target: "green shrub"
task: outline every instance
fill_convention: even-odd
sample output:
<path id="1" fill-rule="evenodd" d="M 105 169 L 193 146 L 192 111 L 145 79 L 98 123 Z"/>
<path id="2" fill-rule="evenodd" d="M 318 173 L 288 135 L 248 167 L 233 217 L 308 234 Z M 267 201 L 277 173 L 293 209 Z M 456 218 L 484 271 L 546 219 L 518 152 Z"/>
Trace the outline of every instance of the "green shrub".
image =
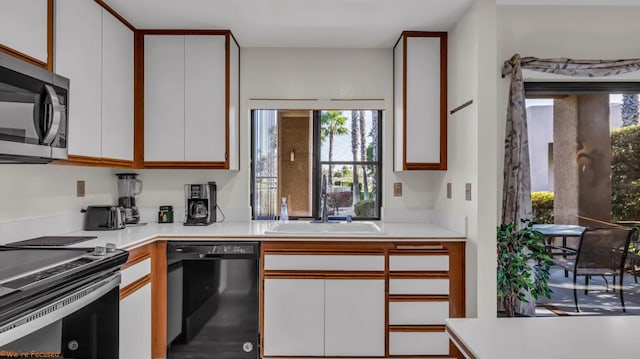
<path id="1" fill-rule="evenodd" d="M 612 158 L 612 171 L 611 175 L 612 189 L 612 213 L 613 221 L 626 220 L 635 220 L 640 219 L 640 126 L 634 125 L 611 130 Z"/>
<path id="2" fill-rule="evenodd" d="M 554 192 L 548 192 L 542 191 L 540 192 L 532 192 L 531 195 L 533 215 L 533 222 L 541 224 L 554 224 Z"/>
<path id="3" fill-rule="evenodd" d="M 357 217 L 375 217 L 376 215 L 375 200 L 370 199 L 368 200 L 364 200 L 357 202 L 354 206 L 354 210 Z"/>

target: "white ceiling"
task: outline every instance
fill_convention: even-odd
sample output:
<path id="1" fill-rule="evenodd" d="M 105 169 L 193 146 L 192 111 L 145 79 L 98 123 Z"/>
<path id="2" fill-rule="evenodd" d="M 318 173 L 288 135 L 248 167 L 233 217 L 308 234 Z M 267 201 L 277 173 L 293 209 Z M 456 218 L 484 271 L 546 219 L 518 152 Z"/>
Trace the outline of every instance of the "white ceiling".
<path id="1" fill-rule="evenodd" d="M 447 31 L 459 19 L 472 0 L 106 0 L 106 2 L 137 28 L 155 29 L 230 29 L 242 47 L 327 47 L 350 48 L 391 48 L 403 30 Z"/>

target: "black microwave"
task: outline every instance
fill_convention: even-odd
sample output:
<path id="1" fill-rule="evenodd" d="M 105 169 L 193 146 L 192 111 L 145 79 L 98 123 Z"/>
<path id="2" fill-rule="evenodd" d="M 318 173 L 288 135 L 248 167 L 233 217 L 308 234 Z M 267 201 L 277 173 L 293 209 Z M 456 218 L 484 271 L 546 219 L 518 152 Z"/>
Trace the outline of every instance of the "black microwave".
<path id="1" fill-rule="evenodd" d="M 55 159 L 67 159 L 68 123 L 69 80 L 52 72 L 15 58 L 9 55 L 0 53 L 0 163 L 47 163 Z"/>

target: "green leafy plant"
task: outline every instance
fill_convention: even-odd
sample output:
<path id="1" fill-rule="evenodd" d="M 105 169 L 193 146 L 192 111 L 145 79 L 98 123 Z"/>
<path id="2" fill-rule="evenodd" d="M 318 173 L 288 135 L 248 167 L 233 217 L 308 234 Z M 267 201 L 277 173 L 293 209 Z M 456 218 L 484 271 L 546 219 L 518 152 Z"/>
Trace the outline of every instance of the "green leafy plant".
<path id="1" fill-rule="evenodd" d="M 554 192 L 538 191 L 540 192 L 531 192 L 532 207 L 533 217 L 533 222 L 541 224 L 554 224 Z"/>
<path id="2" fill-rule="evenodd" d="M 536 300 L 539 296 L 550 297 L 551 291 L 548 284 L 549 276 L 549 269 L 551 265 L 551 258 L 544 243 L 543 235 L 532 228 L 533 224 L 531 220 L 523 219 L 521 229 L 516 230 L 514 223 L 502 224 L 497 229 L 497 255 L 498 259 L 497 278 L 497 291 L 498 297 L 502 298 L 505 311 L 507 316 L 511 317 L 515 315 L 516 301 L 528 302 L 525 296 L 528 291 Z"/>
<path id="3" fill-rule="evenodd" d="M 361 217 L 373 217 L 376 215 L 375 200 L 371 199 L 367 200 L 362 200 L 358 202 L 354 205 L 354 209 L 356 216 Z"/>
<path id="4" fill-rule="evenodd" d="M 614 221 L 625 220 L 636 220 L 640 218 L 640 126 L 636 125 L 629 126 L 611 130 L 612 161 L 611 159 L 612 171 L 611 175 L 612 193 L 612 213 Z"/>

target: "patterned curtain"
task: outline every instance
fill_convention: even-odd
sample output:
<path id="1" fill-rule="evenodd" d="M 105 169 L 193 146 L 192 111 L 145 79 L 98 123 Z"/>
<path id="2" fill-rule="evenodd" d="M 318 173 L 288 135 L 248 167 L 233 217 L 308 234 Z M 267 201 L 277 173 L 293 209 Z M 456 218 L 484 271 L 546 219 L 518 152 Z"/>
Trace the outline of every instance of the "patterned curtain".
<path id="1" fill-rule="evenodd" d="M 640 71 L 640 59 L 616 60 L 575 60 L 566 58 L 542 59 L 531 57 L 521 58 L 519 54 L 515 54 L 510 60 L 504 62 L 502 77 L 511 76 L 506 125 L 503 192 L 502 223 L 514 222 L 517 226 L 521 225 L 519 220 L 532 217 L 531 198 L 531 187 L 527 124 L 525 103 L 524 84 L 522 78 L 522 69 L 578 77 L 601 77 L 617 75 L 636 71 Z"/>

